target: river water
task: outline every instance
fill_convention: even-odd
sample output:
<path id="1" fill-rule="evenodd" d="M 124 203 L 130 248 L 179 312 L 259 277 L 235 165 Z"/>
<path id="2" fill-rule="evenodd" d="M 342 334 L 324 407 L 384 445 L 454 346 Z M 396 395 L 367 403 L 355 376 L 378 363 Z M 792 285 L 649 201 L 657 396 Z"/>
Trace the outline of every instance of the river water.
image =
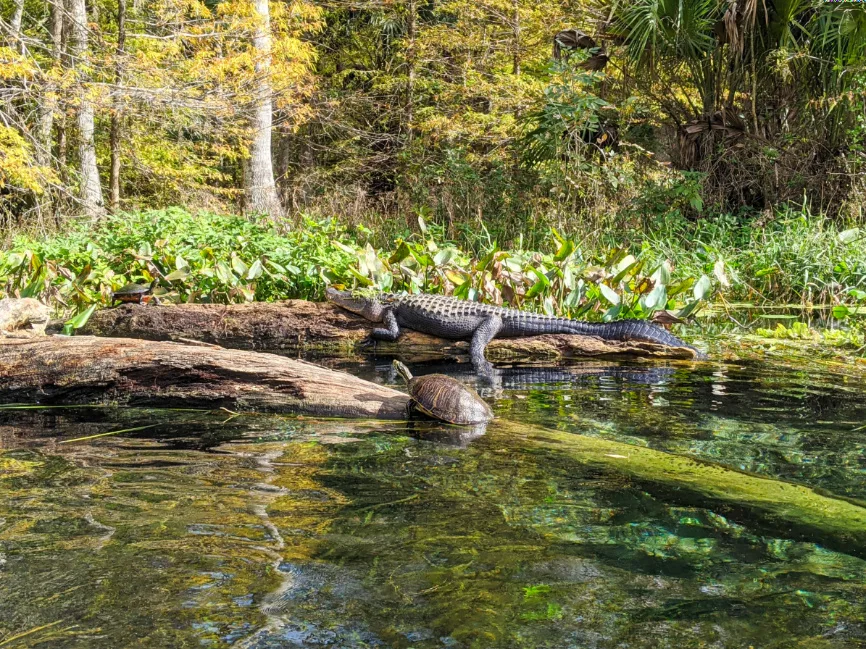
<path id="1" fill-rule="evenodd" d="M 500 417 L 482 434 L 441 425 L 332 421 L 201 412 L 94 408 L 57 409 L 10 407 L 0 408 L 0 647 L 481 648 L 866 647 L 866 385 L 837 375 L 758 364 L 658 365 L 591 362 L 555 371 L 506 369 L 493 386 L 477 386 Z M 385 365 L 355 367 L 352 371 L 381 382 L 393 381 Z M 418 374 L 444 368 L 416 365 Z"/>

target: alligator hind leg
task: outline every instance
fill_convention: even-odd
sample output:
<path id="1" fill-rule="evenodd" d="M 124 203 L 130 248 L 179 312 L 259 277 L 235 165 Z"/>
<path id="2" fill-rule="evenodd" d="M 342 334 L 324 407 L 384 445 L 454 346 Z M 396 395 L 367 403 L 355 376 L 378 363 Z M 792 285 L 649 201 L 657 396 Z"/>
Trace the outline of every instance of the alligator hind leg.
<path id="1" fill-rule="evenodd" d="M 484 319 L 475 331 L 470 346 L 470 354 L 473 365 L 478 373 L 482 375 L 486 378 L 491 379 L 494 374 L 492 365 L 485 359 L 485 350 L 490 341 L 494 339 L 501 329 L 503 325 L 502 319 L 497 315 L 491 315 Z"/>

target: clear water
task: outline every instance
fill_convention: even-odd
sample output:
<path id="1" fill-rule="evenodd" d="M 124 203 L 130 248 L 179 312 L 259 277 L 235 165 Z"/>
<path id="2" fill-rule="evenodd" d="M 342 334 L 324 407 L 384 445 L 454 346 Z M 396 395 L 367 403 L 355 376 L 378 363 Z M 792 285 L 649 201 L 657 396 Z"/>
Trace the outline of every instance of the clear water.
<path id="1" fill-rule="evenodd" d="M 866 515 L 866 385 L 839 376 L 758 365 L 671 366 L 588 363 L 564 371 L 512 370 L 483 392 L 500 416 L 481 437 L 444 426 L 323 421 L 216 413 L 114 409 L 0 409 L 0 647 L 341 647 L 457 648 L 866 647 L 866 535 L 860 513 Z M 386 367 L 352 370 L 379 381 L 389 381 Z M 798 517 L 798 499 L 812 508 L 810 517 Z M 719 488 L 708 497 L 703 480 L 718 480 Z M 135 429 L 121 434 L 71 441 L 120 429 Z M 415 366 L 421 373 L 451 368 Z"/>

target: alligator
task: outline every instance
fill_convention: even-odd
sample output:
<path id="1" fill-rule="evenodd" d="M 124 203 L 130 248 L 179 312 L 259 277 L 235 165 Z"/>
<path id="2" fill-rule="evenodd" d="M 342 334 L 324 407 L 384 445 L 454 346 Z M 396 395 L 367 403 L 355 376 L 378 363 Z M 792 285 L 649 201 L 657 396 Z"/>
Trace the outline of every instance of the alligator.
<path id="1" fill-rule="evenodd" d="M 496 337 L 521 337 L 545 334 L 573 334 L 598 337 L 604 340 L 624 341 L 639 340 L 674 347 L 683 347 L 692 350 L 696 358 L 705 359 L 705 355 L 662 328 L 642 320 L 624 320 L 607 323 L 592 323 L 544 315 L 438 295 L 420 294 L 382 294 L 372 297 L 328 287 L 326 294 L 329 301 L 374 323 L 383 323 L 385 328 L 376 328 L 371 333 L 372 340 L 395 341 L 400 336 L 402 327 L 448 339 L 471 339 L 470 356 L 476 370 L 489 375 L 491 368 L 484 355 L 486 346 Z"/>

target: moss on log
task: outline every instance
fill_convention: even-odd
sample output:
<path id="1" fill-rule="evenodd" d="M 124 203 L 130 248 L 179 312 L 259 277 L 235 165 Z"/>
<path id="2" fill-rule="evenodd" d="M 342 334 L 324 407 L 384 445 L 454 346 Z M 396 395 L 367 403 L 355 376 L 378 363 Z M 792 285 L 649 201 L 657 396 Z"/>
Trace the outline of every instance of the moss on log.
<path id="1" fill-rule="evenodd" d="M 664 452 L 609 440 L 509 422 L 499 421 L 496 430 L 512 435 L 522 435 L 531 443 L 556 450 L 570 460 L 629 478 L 650 492 L 664 491 L 663 497 L 680 503 L 713 508 L 719 506 L 717 510 L 755 526 L 772 530 L 774 535 L 819 543 L 845 553 L 866 557 L 866 503 L 822 494 L 806 486 L 731 470 L 718 465 Z"/>
<path id="2" fill-rule="evenodd" d="M 117 338 L 51 336 L 21 340 L 0 340 L 0 401 L 50 404 L 111 403 L 157 407 L 225 408 L 235 411 L 265 411 L 329 417 L 401 419 L 405 417 L 408 397 L 401 392 L 313 364 L 272 354 L 227 349 L 211 346 Z"/>
<path id="3" fill-rule="evenodd" d="M 279 302 L 226 305 L 196 304 L 145 306 L 129 304 L 95 313 L 82 332 L 89 335 L 157 340 L 196 340 L 238 349 L 282 350 L 296 352 L 314 352 L 335 355 L 353 351 L 361 341 L 365 340 L 376 325 L 329 303 L 317 303 L 297 300 Z M 532 337 L 494 340 L 488 347 L 487 358 L 494 362 L 554 362 L 573 358 L 607 356 L 636 356 L 681 359 L 693 359 L 693 352 L 685 348 L 673 348 L 641 342 L 617 342 L 576 335 L 545 335 Z M 415 360 L 468 360 L 468 342 L 447 340 L 407 330 L 395 343 L 378 342 L 374 350 L 377 354 L 398 356 Z"/>

